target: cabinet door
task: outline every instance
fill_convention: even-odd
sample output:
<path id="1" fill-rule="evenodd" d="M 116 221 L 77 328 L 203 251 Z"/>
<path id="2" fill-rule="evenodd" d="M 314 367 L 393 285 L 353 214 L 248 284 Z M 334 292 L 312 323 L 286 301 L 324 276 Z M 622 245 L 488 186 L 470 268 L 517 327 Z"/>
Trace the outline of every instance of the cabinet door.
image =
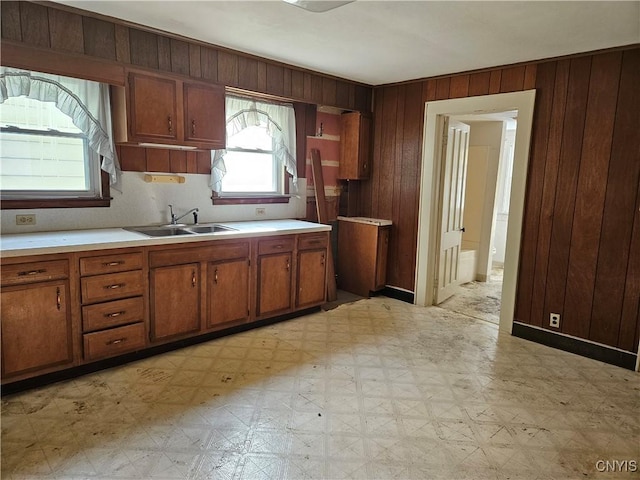
<path id="1" fill-rule="evenodd" d="M 130 134 L 134 139 L 151 140 L 176 140 L 178 123 L 177 112 L 177 96 L 176 92 L 177 84 L 173 79 L 166 79 L 134 73 L 130 73 L 129 81 L 130 95 Z"/>
<path id="2" fill-rule="evenodd" d="M 267 255 L 258 257 L 258 287 L 257 298 L 258 302 L 257 315 L 262 316 L 280 313 L 285 313 L 291 309 L 291 267 L 292 253 L 281 253 L 283 254 Z"/>
<path id="3" fill-rule="evenodd" d="M 369 148 L 371 122 L 370 118 L 361 114 L 360 112 L 351 112 L 340 115 L 341 125 L 340 160 L 338 178 L 342 179 L 355 180 L 368 178 L 370 171 L 369 164 L 370 146 Z"/>
<path id="4" fill-rule="evenodd" d="M 209 264 L 208 273 L 209 277 L 208 288 L 209 305 L 207 319 L 207 327 L 212 328 L 217 325 L 229 322 L 247 320 L 249 315 L 249 265 L 246 259 Z"/>
<path id="5" fill-rule="evenodd" d="M 225 148 L 225 98 L 224 89 L 219 87 L 184 83 L 184 124 L 185 140 L 200 143 L 205 143 L 213 147 L 220 148 Z"/>
<path id="6" fill-rule="evenodd" d="M 2 342 L 2 377 L 4 377 L 73 363 L 71 320 L 68 307 L 68 282 L 64 280 L 34 285 L 4 288 L 1 294 L 2 314 L 1 326 Z"/>
<path id="7" fill-rule="evenodd" d="M 158 340 L 189 333 L 197 332 L 200 328 L 200 267 L 198 263 L 155 268 L 150 270 L 150 307 L 152 340 Z"/>
<path id="8" fill-rule="evenodd" d="M 308 307 L 324 303 L 325 299 L 326 285 L 326 250 L 310 250 L 299 252 L 297 270 L 298 270 L 297 281 L 297 300 L 296 307 L 301 308 Z"/>

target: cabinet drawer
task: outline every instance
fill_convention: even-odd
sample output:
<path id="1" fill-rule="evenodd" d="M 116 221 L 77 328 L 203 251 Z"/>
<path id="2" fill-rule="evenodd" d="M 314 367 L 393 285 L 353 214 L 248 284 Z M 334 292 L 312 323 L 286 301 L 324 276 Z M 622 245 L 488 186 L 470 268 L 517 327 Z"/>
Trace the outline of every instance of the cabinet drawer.
<path id="1" fill-rule="evenodd" d="M 83 276 L 103 274 L 140 269 L 142 268 L 142 253 L 129 253 L 127 254 L 121 254 L 92 257 L 85 257 L 80 259 L 80 274 Z"/>
<path id="2" fill-rule="evenodd" d="M 98 332 L 83 335 L 84 351 L 84 360 L 96 360 L 120 354 L 126 352 L 142 349 L 145 345 L 145 330 L 143 322 Z"/>
<path id="3" fill-rule="evenodd" d="M 120 325 L 142 321 L 144 313 L 144 305 L 142 296 L 134 298 L 114 301 L 83 307 L 82 312 L 83 332 L 89 332 L 104 329 Z"/>
<path id="4" fill-rule="evenodd" d="M 300 235 L 298 239 L 298 249 L 302 250 L 309 249 L 322 248 L 326 248 L 328 244 L 328 235 L 324 233 L 319 234 L 312 234 Z"/>
<path id="5" fill-rule="evenodd" d="M 132 271 L 82 278 L 81 283 L 82 299 L 83 303 L 93 303 L 106 300 L 130 297 L 143 294 L 143 275 L 141 271 Z"/>
<path id="6" fill-rule="evenodd" d="M 1 274 L 1 281 L 2 285 L 12 285 L 38 282 L 51 280 L 68 278 L 69 272 L 68 260 L 55 260 L 56 261 L 26 263 L 10 265 L 2 265 Z"/>
<path id="7" fill-rule="evenodd" d="M 258 251 L 259 255 L 276 253 L 287 252 L 293 251 L 295 238 L 293 236 L 287 237 L 267 240 L 260 240 L 259 242 Z"/>

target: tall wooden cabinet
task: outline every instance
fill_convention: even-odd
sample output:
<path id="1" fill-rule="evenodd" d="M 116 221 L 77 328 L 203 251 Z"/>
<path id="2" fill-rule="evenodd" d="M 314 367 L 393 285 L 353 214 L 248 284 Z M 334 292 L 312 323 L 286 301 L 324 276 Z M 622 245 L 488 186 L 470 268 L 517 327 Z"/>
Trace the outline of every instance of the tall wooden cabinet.
<path id="1" fill-rule="evenodd" d="M 2 366 L 2 378 L 23 375 L 30 372 L 55 370 L 72 365 L 74 361 L 71 312 L 70 313 L 69 264 L 67 259 L 60 260 L 4 265 L 1 272 L 2 286 L 0 297 L 2 316 L 1 326 Z"/>
<path id="2" fill-rule="evenodd" d="M 351 180 L 357 180 L 369 178 L 370 172 L 370 164 L 371 118 L 359 112 L 349 112 L 341 115 L 340 160 L 338 175 L 338 179 Z"/>

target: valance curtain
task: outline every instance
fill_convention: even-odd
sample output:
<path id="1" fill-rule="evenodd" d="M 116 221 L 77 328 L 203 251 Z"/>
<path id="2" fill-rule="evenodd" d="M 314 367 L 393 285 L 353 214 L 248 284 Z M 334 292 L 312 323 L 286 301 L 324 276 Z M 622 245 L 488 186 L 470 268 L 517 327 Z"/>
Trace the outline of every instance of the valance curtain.
<path id="1" fill-rule="evenodd" d="M 225 104 L 226 112 L 226 134 L 228 139 L 250 126 L 257 126 L 265 128 L 274 142 L 274 155 L 277 160 L 293 178 L 293 191 L 297 192 L 297 171 L 295 155 L 296 149 L 295 116 L 293 106 L 268 103 L 246 98 L 227 95 Z M 212 155 L 211 182 L 210 186 L 214 192 L 220 193 L 222 189 L 222 180 L 226 172 L 224 157 L 226 150 L 214 150 Z"/>
<path id="2" fill-rule="evenodd" d="M 58 109 L 70 117 L 73 123 L 77 127 L 86 135 L 90 148 L 102 157 L 101 169 L 109 174 L 111 186 L 117 188 L 120 176 L 120 170 L 116 155 L 112 136 L 111 121 L 111 116 L 108 85 L 91 81 L 37 72 L 32 72 L 4 67 L 0 67 L 0 104 L 11 97 L 25 96 L 32 99 L 54 103 Z"/>

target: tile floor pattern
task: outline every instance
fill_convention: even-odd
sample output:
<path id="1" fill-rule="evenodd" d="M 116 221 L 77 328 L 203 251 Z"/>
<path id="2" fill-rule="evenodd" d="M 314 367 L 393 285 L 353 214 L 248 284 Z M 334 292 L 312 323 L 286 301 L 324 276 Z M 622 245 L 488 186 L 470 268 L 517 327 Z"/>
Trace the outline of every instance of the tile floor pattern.
<path id="1" fill-rule="evenodd" d="M 2 479 L 14 479 L 421 479 L 529 479 L 638 478 L 638 472 L 599 473 L 597 460 L 640 461 L 640 374 L 498 333 L 497 326 L 435 307 L 421 308 L 382 296 L 194 346 L 65 382 L 2 399 Z"/>
<path id="2" fill-rule="evenodd" d="M 472 281 L 461 285 L 453 296 L 443 302 L 439 305 L 441 308 L 490 322 L 499 325 L 501 302 L 503 276 L 504 272 L 502 267 L 493 267 L 490 278 L 487 282 Z"/>

